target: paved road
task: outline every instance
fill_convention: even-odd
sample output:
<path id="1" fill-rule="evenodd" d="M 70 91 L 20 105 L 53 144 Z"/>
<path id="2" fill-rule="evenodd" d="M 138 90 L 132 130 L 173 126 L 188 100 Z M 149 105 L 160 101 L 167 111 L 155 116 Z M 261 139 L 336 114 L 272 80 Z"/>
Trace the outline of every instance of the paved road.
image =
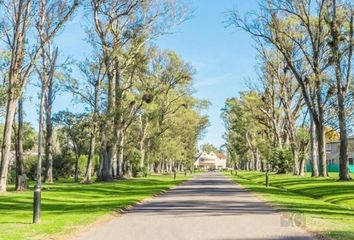
<path id="1" fill-rule="evenodd" d="M 238 239 L 247 240 L 274 239 L 288 240 L 313 239 L 310 234 L 301 229 L 291 226 L 285 227 L 281 222 L 284 217 L 251 194 L 218 173 L 208 173 L 199 176 L 158 197 L 152 199 L 132 209 L 127 213 L 82 234 L 77 240 L 200 240 L 234 240 Z"/>

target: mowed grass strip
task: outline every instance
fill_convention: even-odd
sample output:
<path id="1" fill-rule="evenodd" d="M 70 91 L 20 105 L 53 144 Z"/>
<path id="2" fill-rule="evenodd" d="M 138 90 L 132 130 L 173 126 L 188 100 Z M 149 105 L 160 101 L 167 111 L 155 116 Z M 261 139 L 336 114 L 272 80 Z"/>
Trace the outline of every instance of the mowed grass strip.
<path id="1" fill-rule="evenodd" d="M 337 181 L 338 174 L 331 173 L 330 177 L 322 178 L 313 178 L 308 175 L 305 177 L 300 177 L 289 174 L 269 174 L 270 188 L 265 187 L 265 173 L 254 172 L 238 171 L 237 176 L 233 176 L 229 173 L 226 174 L 231 177 L 237 182 L 249 190 L 257 193 L 285 212 L 291 212 L 304 214 L 306 221 L 306 228 L 330 239 L 344 239 L 342 240 L 354 239 L 354 181 L 346 182 Z"/>
<path id="2" fill-rule="evenodd" d="M 44 184 L 42 195 L 42 215 L 40 224 L 32 224 L 32 211 L 33 191 L 18 192 L 10 192 L 0 195 L 0 240 L 7 240 L 38 239 L 59 239 L 66 235 L 83 226 L 93 222 L 103 215 L 117 211 L 176 185 L 191 177 L 178 176 L 175 182 L 172 175 L 164 175 L 162 176 L 151 176 L 147 178 L 142 178 L 127 180 L 119 180 L 107 183 L 99 182 L 91 184 L 80 184 L 69 181 L 60 181 L 53 184 Z"/>

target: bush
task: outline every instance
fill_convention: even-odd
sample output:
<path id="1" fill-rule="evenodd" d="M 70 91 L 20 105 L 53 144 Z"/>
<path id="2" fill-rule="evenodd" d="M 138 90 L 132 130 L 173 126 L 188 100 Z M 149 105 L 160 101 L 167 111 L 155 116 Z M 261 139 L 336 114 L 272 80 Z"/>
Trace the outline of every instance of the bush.
<path id="1" fill-rule="evenodd" d="M 71 152 L 67 152 L 64 154 L 58 154 L 54 156 L 53 161 L 53 174 L 55 178 L 60 178 L 58 177 L 65 178 L 69 178 L 75 175 L 75 165 L 76 159 L 73 153 Z M 78 162 L 78 170 L 79 176 L 83 176 L 85 172 L 87 159 L 87 155 L 81 155 Z M 92 165 L 95 166 L 95 160 Z"/>
<path id="2" fill-rule="evenodd" d="M 292 159 L 292 153 L 290 149 L 288 148 L 276 148 L 273 153 L 273 156 L 271 161 L 270 162 L 271 166 L 272 164 L 272 168 L 276 170 L 278 174 L 285 173 L 291 171 L 293 162 Z"/>
<path id="3" fill-rule="evenodd" d="M 27 177 L 31 180 L 35 180 L 36 173 L 37 163 L 38 160 L 36 155 L 26 155 L 25 153 L 24 157 L 25 173 Z M 16 161 L 15 158 L 13 163 L 11 163 L 8 174 L 8 180 L 9 184 L 15 184 L 16 180 Z"/>
<path id="4" fill-rule="evenodd" d="M 147 177 L 148 175 L 148 168 L 144 166 L 145 167 L 143 167 L 137 166 L 139 167 L 134 167 L 133 170 L 133 177 Z"/>
<path id="5" fill-rule="evenodd" d="M 38 157 L 39 156 L 33 155 L 27 155 L 29 156 L 25 156 L 24 162 L 25 166 L 25 172 L 27 177 L 32 180 L 35 180 L 37 167 Z M 43 163 L 42 166 L 45 166 Z"/>

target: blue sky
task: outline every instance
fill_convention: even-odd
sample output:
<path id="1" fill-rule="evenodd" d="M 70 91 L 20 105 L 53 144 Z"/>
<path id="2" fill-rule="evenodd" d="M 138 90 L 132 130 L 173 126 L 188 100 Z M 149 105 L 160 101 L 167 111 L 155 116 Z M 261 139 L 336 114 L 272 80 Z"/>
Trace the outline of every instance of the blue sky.
<path id="1" fill-rule="evenodd" d="M 237 96 L 237 93 L 246 88 L 246 79 L 256 79 L 255 68 L 256 61 L 255 58 L 256 52 L 251 46 L 252 40 L 246 33 L 237 31 L 232 27 L 226 28 L 227 11 L 236 9 L 241 13 L 251 11 L 256 8 L 256 0 L 190 0 L 190 7 L 194 10 L 193 17 L 188 21 L 184 23 L 175 30 L 173 34 L 169 34 L 161 37 L 157 40 L 156 45 L 163 49 L 168 49 L 176 51 L 184 60 L 188 62 L 196 69 L 195 82 L 196 97 L 209 100 L 212 104 L 208 110 L 208 114 L 210 118 L 210 125 L 205 136 L 200 142 L 200 144 L 207 142 L 219 146 L 224 143 L 222 136 L 224 132 L 223 122 L 220 117 L 220 110 L 223 106 L 226 98 Z M 80 60 L 90 55 L 89 45 L 84 41 L 86 36 L 83 29 L 84 22 L 82 22 L 83 17 L 79 13 L 66 27 L 56 40 L 61 52 L 62 60 L 69 56 L 73 59 Z M 37 95 L 36 87 L 31 84 L 27 92 L 28 98 L 25 109 L 31 109 L 26 112 L 26 120 L 31 121 L 35 126 L 38 125 L 37 108 Z M 82 107 L 71 101 L 71 96 L 64 93 L 57 97 L 54 108 L 54 112 L 66 109 L 80 111 Z"/>

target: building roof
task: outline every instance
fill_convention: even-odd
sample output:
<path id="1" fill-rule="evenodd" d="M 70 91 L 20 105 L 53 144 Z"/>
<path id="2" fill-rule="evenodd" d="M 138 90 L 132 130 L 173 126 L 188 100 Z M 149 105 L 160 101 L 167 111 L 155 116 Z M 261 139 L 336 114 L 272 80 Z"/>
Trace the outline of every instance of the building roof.
<path id="1" fill-rule="evenodd" d="M 220 159 L 226 159 L 226 156 L 222 153 L 216 153 L 216 156 Z"/>
<path id="2" fill-rule="evenodd" d="M 198 156 L 196 160 L 197 162 L 199 158 L 200 159 L 203 161 L 215 161 L 226 160 L 226 159 L 225 155 L 221 153 L 217 153 L 211 152 L 209 154 L 205 152 L 201 152 Z"/>

